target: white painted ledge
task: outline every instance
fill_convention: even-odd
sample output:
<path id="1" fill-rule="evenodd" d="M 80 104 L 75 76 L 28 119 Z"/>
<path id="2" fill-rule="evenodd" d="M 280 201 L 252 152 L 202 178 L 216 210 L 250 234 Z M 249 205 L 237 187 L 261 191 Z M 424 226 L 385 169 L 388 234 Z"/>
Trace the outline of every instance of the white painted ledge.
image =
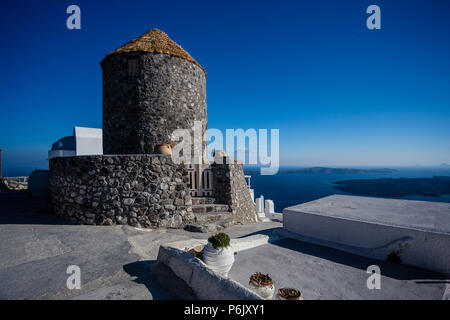
<path id="1" fill-rule="evenodd" d="M 231 279 L 220 276 L 212 270 L 202 261 L 194 257 L 186 251 L 199 246 L 203 246 L 207 244 L 207 240 L 201 239 L 189 239 L 170 243 L 160 246 L 157 261 L 163 263 L 167 266 L 192 289 L 199 299 L 204 300 L 264 300 L 260 296 Z M 269 243 L 269 237 L 265 235 L 254 235 L 249 237 L 234 239 L 231 240 L 231 245 L 235 252 L 238 252 Z"/>
<path id="2" fill-rule="evenodd" d="M 384 261 L 390 253 L 397 251 L 401 259 L 402 263 L 427 269 L 450 275 L 450 238 L 448 217 L 450 217 L 450 204 L 419 201 L 386 199 L 335 195 L 316 200 L 311 202 L 283 209 L 283 228 L 299 239 Z"/>

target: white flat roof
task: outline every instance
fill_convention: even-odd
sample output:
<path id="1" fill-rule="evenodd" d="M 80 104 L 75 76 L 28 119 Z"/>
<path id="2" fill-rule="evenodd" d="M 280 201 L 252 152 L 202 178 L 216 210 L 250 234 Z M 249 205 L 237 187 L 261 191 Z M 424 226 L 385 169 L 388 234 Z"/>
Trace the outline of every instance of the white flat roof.
<path id="1" fill-rule="evenodd" d="M 450 203 L 424 201 L 404 200 L 380 198 L 340 195 L 333 195 L 316 200 L 287 208 L 282 211 L 286 210 L 305 213 L 365 222 L 409 228 L 450 234 Z"/>

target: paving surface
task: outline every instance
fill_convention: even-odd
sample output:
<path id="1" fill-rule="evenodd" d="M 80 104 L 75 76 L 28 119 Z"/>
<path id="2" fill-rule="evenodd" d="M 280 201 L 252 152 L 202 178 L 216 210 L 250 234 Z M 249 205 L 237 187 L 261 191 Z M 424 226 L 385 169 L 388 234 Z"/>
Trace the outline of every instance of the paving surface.
<path id="1" fill-rule="evenodd" d="M 160 244 L 191 238 L 208 238 L 210 234 L 191 233 L 183 230 L 156 230 L 138 229 L 128 226 L 92 226 L 74 225 L 46 213 L 45 202 L 29 198 L 23 191 L 14 193 L 0 193 L 0 299 L 173 299 L 172 295 L 157 285 L 149 270 L 156 260 Z M 227 229 L 227 233 L 235 238 L 267 228 L 280 227 L 279 223 L 238 226 Z M 81 290 L 68 290 L 65 284 L 69 276 L 66 272 L 69 265 L 78 265 L 81 271 Z"/>
<path id="2" fill-rule="evenodd" d="M 154 273 L 149 271 L 156 261 L 159 246 L 164 243 L 193 238 L 207 239 L 211 234 L 193 233 L 182 230 L 156 230 L 137 229 L 127 226 L 91 226 L 73 225 L 46 213 L 45 202 L 29 198 L 25 192 L 0 193 L 0 299 L 173 299 L 173 295 L 158 285 Z M 368 291 L 365 286 L 367 266 L 378 262 L 330 249 L 289 240 L 282 240 L 277 242 L 241 252 L 236 257 L 231 276 L 244 284 L 250 273 L 258 270 L 272 274 L 277 285 L 294 285 L 302 289 L 305 299 L 425 298 L 441 299 L 446 285 L 437 274 L 400 265 L 381 265 L 383 276 L 380 290 Z M 272 222 L 230 227 L 225 231 L 233 238 L 256 234 L 269 234 L 281 227 L 280 223 Z M 72 264 L 81 268 L 81 290 L 70 290 L 66 288 L 67 268 Z M 170 273 L 158 273 L 170 283 Z M 178 294 L 183 295 L 183 288 L 177 286 Z"/>
<path id="3" fill-rule="evenodd" d="M 229 277 L 247 287 L 250 275 L 257 271 L 269 274 L 275 282 L 275 291 L 282 287 L 293 287 L 300 290 L 305 300 L 328 299 L 443 299 L 446 294 L 446 287 L 450 282 L 444 279 L 441 275 L 430 271 L 383 261 L 378 261 L 329 248 L 306 243 L 291 239 L 283 239 L 265 245 L 239 252 L 236 256 Z M 368 290 L 366 283 L 370 274 L 365 273 L 370 265 L 378 265 L 381 270 L 381 289 Z"/>
<path id="4" fill-rule="evenodd" d="M 300 212 L 360 221 L 364 221 L 402 227 L 450 234 L 450 203 L 445 203 L 425 201 L 403 200 L 367 197 L 340 195 L 333 195 L 284 209 L 289 211 Z"/>

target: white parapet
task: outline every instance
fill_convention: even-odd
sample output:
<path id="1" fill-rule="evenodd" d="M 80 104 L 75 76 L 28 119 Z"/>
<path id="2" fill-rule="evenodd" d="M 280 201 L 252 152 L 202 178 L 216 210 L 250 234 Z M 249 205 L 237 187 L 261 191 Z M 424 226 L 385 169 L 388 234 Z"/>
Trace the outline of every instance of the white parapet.
<path id="1" fill-rule="evenodd" d="M 283 228 L 302 237 L 308 241 L 336 248 L 380 260 L 384 260 L 391 254 L 400 257 L 402 263 L 436 271 L 450 276 L 450 256 L 449 252 L 450 244 L 450 203 L 387 199 L 338 195 L 334 195 L 283 209 Z"/>
<path id="2" fill-rule="evenodd" d="M 263 213 L 264 213 L 264 198 L 262 195 L 261 197 L 256 199 L 256 207 L 258 214 Z"/>
<path id="3" fill-rule="evenodd" d="M 265 200 L 265 206 L 264 211 L 266 215 L 274 214 L 275 213 L 274 210 L 274 203 L 273 201 L 268 199 L 269 200 Z"/>
<path id="4" fill-rule="evenodd" d="M 76 156 L 76 151 L 74 150 L 49 150 L 48 153 L 48 159 L 51 159 L 57 157 Z"/>
<path id="5" fill-rule="evenodd" d="M 264 202 L 264 198 L 262 195 L 261 197 L 256 199 L 256 207 L 259 218 L 262 222 L 270 222 L 271 220 L 265 215 Z"/>
<path id="6" fill-rule="evenodd" d="M 57 157 L 80 156 L 87 155 L 99 155 L 103 154 L 102 135 L 102 129 L 81 127 L 76 126 L 73 130 L 73 136 L 64 137 L 60 139 L 52 145 L 52 149 L 48 153 L 48 159 L 51 159 Z"/>
<path id="7" fill-rule="evenodd" d="M 74 134 L 76 146 L 76 156 L 85 155 L 99 155 L 103 154 L 102 135 L 102 129 L 81 127 L 76 126 L 74 129 Z"/>
<path id="8" fill-rule="evenodd" d="M 254 189 L 249 188 L 249 191 L 252 201 L 255 202 L 254 195 Z"/>

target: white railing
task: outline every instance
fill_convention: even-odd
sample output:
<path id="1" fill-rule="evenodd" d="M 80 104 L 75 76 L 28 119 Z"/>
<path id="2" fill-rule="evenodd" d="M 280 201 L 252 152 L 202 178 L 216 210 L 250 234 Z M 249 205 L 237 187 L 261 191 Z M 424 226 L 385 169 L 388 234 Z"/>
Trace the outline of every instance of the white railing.
<path id="1" fill-rule="evenodd" d="M 27 183 L 28 181 L 28 176 L 18 176 L 14 177 L 3 177 L 9 181 L 13 182 L 22 183 Z"/>
<path id="2" fill-rule="evenodd" d="M 198 197 L 213 196 L 213 171 L 209 165 L 193 164 L 188 164 L 187 167 L 189 180 L 188 185 L 190 189 L 191 196 Z"/>
<path id="3" fill-rule="evenodd" d="M 250 194 L 251 197 L 253 202 L 255 203 L 254 194 L 254 189 L 251 189 L 251 185 L 250 182 L 251 176 L 249 175 L 244 175 L 245 180 L 247 184 Z"/>

